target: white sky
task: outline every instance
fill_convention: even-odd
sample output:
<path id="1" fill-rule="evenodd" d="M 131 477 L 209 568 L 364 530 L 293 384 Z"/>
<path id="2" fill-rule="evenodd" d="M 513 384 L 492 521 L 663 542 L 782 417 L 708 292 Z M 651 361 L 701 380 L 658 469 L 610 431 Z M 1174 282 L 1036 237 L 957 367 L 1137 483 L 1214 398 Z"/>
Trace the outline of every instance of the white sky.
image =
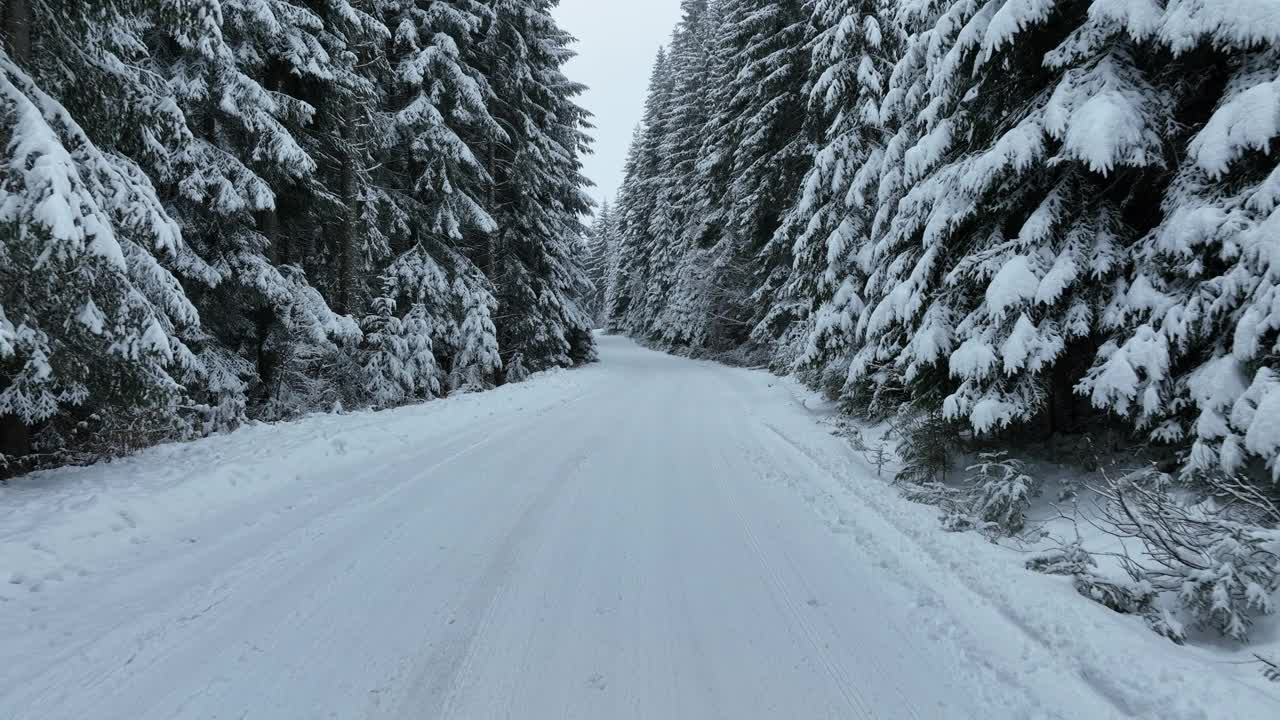
<path id="1" fill-rule="evenodd" d="M 569 78 L 591 87 L 578 101 L 594 115 L 595 154 L 585 158 L 585 174 L 598 185 L 589 191 L 598 200 L 613 199 L 621 182 L 627 150 L 635 127 L 641 120 L 643 103 L 654 58 L 659 47 L 668 44 L 671 33 L 680 18 L 680 0 L 563 0 L 554 13 L 562 27 L 579 39 L 575 49 L 579 55 L 565 68 Z"/>

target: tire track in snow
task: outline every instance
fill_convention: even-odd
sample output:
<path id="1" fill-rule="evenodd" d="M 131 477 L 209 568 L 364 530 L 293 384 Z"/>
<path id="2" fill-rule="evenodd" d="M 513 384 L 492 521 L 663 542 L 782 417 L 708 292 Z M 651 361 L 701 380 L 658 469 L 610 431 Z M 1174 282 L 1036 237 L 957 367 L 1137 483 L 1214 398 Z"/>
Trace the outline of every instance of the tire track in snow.
<path id="1" fill-rule="evenodd" d="M 885 525 L 889 526 L 907 545 L 918 550 L 917 556 L 932 565 L 931 577 L 950 577 L 954 584 L 972 596 L 972 600 L 967 606 L 976 609 L 984 609 L 997 615 L 1020 633 L 1024 646 L 1035 649 L 1041 656 L 1035 665 L 1040 668 L 1058 666 L 1062 662 L 1054 648 L 996 600 L 950 571 L 945 563 L 909 533 L 902 531 L 886 516 L 881 513 L 877 503 L 860 496 Z M 839 486 L 849 488 L 850 484 L 841 480 L 807 449 L 794 441 L 772 424 L 762 421 L 759 426 L 767 432 L 759 434 L 762 441 L 783 450 Z M 1055 674 L 1059 678 L 1073 678 L 1086 693 L 1096 698 L 1111 711 L 1111 717 L 1135 717 L 1136 713 L 1126 700 L 1104 685 L 1098 683 L 1080 666 L 1069 671 Z M 1033 696 L 1022 680 L 1003 673 L 999 675 L 1001 682 L 1017 684 L 1029 700 Z M 879 543 L 878 552 L 892 554 L 900 567 L 907 567 L 898 551 L 890 548 L 883 543 Z M 840 522 L 857 524 L 857 518 L 846 513 L 841 513 Z M 864 528 L 862 536 L 869 538 L 876 535 Z M 967 624 L 956 620 L 955 626 L 962 629 Z M 963 648 L 962 652 L 973 653 L 973 648 Z M 1073 693 L 1078 703 L 1081 694 Z M 834 497 L 828 500 L 835 504 Z"/>
<path id="2" fill-rule="evenodd" d="M 398 501 L 408 492 L 417 492 L 433 479 L 433 474 L 506 438 L 514 428 L 537 427 L 545 415 L 590 400 L 609 389 L 593 387 L 495 425 L 479 426 L 474 422 L 445 435 L 429 439 L 430 447 L 449 448 L 441 457 L 422 463 L 423 446 L 408 446 L 358 472 L 360 479 L 349 478 L 350 468 L 333 471 L 348 477 L 326 485 L 301 507 L 311 512 L 275 513 L 238 526 L 243 531 L 199 545 L 194 552 L 167 559 L 185 566 L 209 565 L 211 569 L 201 583 L 175 594 L 160 594 L 167 609 L 140 614 L 130 610 L 172 570 L 168 562 L 143 565 L 136 572 L 115 577 L 108 596 L 81 593 L 69 597 L 57 612 L 75 617 L 90 606 L 119 608 L 116 621 L 103 627 L 101 614 L 76 631 L 64 630 L 57 642 L 66 644 L 58 653 L 41 657 L 42 662 L 13 668 L 26 679 L 12 683 L 19 690 L 8 702 L 36 705 L 71 686 L 79 686 L 96 700 L 113 696 L 134 677 L 157 671 L 194 652 L 193 647 L 219 649 L 220 630 L 238 614 L 248 613 L 258 599 L 297 591 L 297 579 L 316 574 L 318 567 L 335 564 L 339 550 L 356 547 L 371 525 L 386 521 L 384 509 L 410 509 Z M 180 706 L 199 698 L 215 687 L 210 683 L 180 702 Z M 98 658 L 114 654 L 126 659 L 120 663 L 102 663 Z M 366 481 L 394 478 L 390 484 Z M 91 713 L 92 704 L 76 712 Z M 297 485 L 276 492 L 297 491 Z M 206 522 L 216 526 L 216 515 Z M 39 637 L 26 632 L 27 640 Z"/>
<path id="3" fill-rule="evenodd" d="M 549 484 L 540 490 L 525 508 L 488 561 L 483 572 L 467 593 L 465 601 L 458 606 L 460 618 L 451 624 L 446 635 L 423 663 L 413 684 L 394 717 L 456 718 L 458 705 L 469 686 L 469 680 L 484 651 L 486 641 L 512 589 L 512 580 L 522 560 L 538 556 L 546 541 L 546 534 L 540 531 L 552 506 L 563 499 L 567 488 L 579 481 L 591 447 L 598 444 L 602 431 L 593 414 L 579 417 L 570 427 L 558 427 L 556 432 L 572 436 L 571 427 L 581 425 L 586 429 L 595 431 L 573 456 L 555 466 Z M 509 442 L 519 438 L 518 434 L 502 438 Z M 543 428 L 535 426 L 528 428 L 531 432 L 541 432 Z"/>
<path id="4" fill-rule="evenodd" d="M 769 560 L 761 545 L 759 538 L 744 514 L 733 488 L 726 487 L 726 479 L 722 476 L 716 479 L 720 493 L 736 519 L 748 546 L 759 564 L 774 595 L 780 602 L 792 626 L 799 628 L 801 636 L 821 665 L 849 709 L 859 718 L 873 720 L 876 716 L 869 704 L 859 691 L 848 669 L 838 660 L 834 658 L 806 617 L 789 586 Z M 911 717 L 918 717 L 912 708 Z"/>

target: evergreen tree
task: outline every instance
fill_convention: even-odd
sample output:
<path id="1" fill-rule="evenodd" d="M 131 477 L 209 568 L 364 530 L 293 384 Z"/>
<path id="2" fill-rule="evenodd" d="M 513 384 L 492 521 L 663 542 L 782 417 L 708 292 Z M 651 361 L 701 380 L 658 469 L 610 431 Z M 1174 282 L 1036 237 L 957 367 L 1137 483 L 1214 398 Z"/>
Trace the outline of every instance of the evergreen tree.
<path id="1" fill-rule="evenodd" d="M 746 0 L 723 0 L 717 3 L 687 2 L 669 54 L 663 51 L 655 66 L 642 127 L 619 201 L 628 287 L 621 294 L 626 303 L 624 325 L 631 331 L 666 345 L 725 350 L 746 342 L 755 326 L 764 318 L 785 278 L 789 261 L 786 251 L 770 244 L 807 164 L 800 132 L 803 89 L 807 70 L 805 17 L 799 2 L 769 3 Z"/>
<path id="2" fill-rule="evenodd" d="M 497 302 L 491 280 L 474 259 L 499 227 L 485 206 L 496 182 L 486 166 L 487 148 L 507 136 L 489 110 L 497 99 L 477 57 L 486 27 L 494 21 L 494 9 L 473 0 L 453 3 L 398 0 L 383 5 L 388 26 L 394 28 L 392 119 L 396 142 L 388 149 L 395 187 L 411 189 L 387 194 L 385 215 L 405 218 L 391 244 L 397 255 L 383 273 L 383 291 L 403 312 L 431 315 L 404 328 L 430 332 L 432 336 L 415 339 L 408 347 L 430 346 L 443 363 L 438 369 L 442 376 L 422 383 L 423 390 L 441 386 L 447 377 L 466 377 L 479 386 L 493 383 L 503 366 L 496 353 L 468 351 L 497 345 L 498 339 L 490 315 Z"/>
<path id="3" fill-rule="evenodd" d="M 274 418 L 300 409 L 317 410 L 328 405 L 327 398 L 309 397 L 317 359 L 360 336 L 355 321 L 332 311 L 301 269 L 285 198 L 301 196 L 312 182 L 318 165 L 297 138 L 314 120 L 315 108 L 299 98 L 293 79 L 324 80 L 333 76 L 332 60 L 318 37 L 324 27 L 319 17 L 305 8 L 280 0 L 225 2 L 218 0 L 185 0 L 169 7 L 172 52 L 156 57 L 196 138 L 177 170 L 175 201 L 190 243 L 211 268 L 210 287 L 189 286 L 211 336 L 199 349 L 212 377 L 208 387 L 220 407 L 233 409 L 247 393 L 255 413 Z"/>
<path id="4" fill-rule="evenodd" d="M 584 249 L 587 256 L 586 271 L 594 289 L 586 308 L 594 320 L 595 327 L 604 327 L 608 321 L 608 302 L 616 259 L 616 245 L 614 217 L 612 206 L 606 200 L 602 205 L 587 235 L 587 245 Z"/>
<path id="5" fill-rule="evenodd" d="M 606 310 L 609 320 L 606 329 L 611 333 L 631 332 L 630 318 L 633 305 L 633 296 L 639 288 L 638 279 L 643 267 L 639 252 L 641 239 L 633 229 L 637 227 L 635 223 L 644 217 L 638 208 L 639 170 L 639 156 L 644 126 L 636 126 L 628 149 L 623 179 L 615 207 L 613 220 L 616 243 L 614 264 L 611 270 Z"/>
<path id="6" fill-rule="evenodd" d="M 393 117 L 385 106 L 392 67 L 381 50 L 391 39 L 391 31 L 371 12 L 352 0 L 308 0 L 306 5 L 319 16 L 324 27 L 317 36 L 330 60 L 328 73 L 298 80 L 300 96 L 316 109 L 312 126 L 300 135 L 301 144 L 318 165 L 308 184 L 290 204 L 295 210 L 285 222 L 293 227 L 297 261 L 336 312 L 355 315 L 367 307 L 378 288 L 378 271 L 391 258 L 394 239 L 405 232 L 402 223 L 386 222 L 385 218 L 403 217 L 405 210 L 396 207 L 395 183 L 381 169 L 388 145 L 385 138 L 394 138 Z"/>
<path id="7" fill-rule="evenodd" d="M 667 52 L 663 47 L 658 53 L 651 76 L 642 125 L 638 130 L 629 154 L 626 173 L 618 201 L 619 230 L 626 267 L 613 313 L 617 326 L 637 335 L 650 336 L 655 303 L 660 303 L 663 297 L 651 291 L 649 282 L 655 273 L 655 258 L 660 240 L 653 235 L 651 225 L 658 199 L 658 191 L 662 182 L 663 148 L 673 87 Z"/>
<path id="8" fill-rule="evenodd" d="M 846 381 L 854 327 L 865 307 L 862 297 L 864 281 L 872 269 L 869 261 L 870 231 L 876 208 L 876 191 L 883 158 L 886 127 L 880 112 L 897 48 L 892 19 L 882 0 L 823 0 L 813 5 L 813 21 L 817 30 L 812 57 L 809 111 L 815 137 L 814 164 L 803 184 L 801 196 L 784 223 L 779 239 L 793 241 L 794 271 L 785 293 L 802 307 L 794 311 L 806 319 L 794 348 L 801 366 L 816 369 L 829 387 L 841 387 Z"/>
<path id="9" fill-rule="evenodd" d="M 0 207 L 0 423 L 4 456 L 41 452 L 44 463 L 230 427 L 247 416 L 275 418 L 338 407 L 388 406 L 499 381 L 505 352 L 516 361 L 511 375 L 592 357 L 591 318 L 583 308 L 590 288 L 574 246 L 587 208 L 578 158 L 586 149 L 586 114 L 572 103 L 580 89 L 561 74 L 571 40 L 550 20 L 551 5 L 474 0 L 106 0 L 3 0 L 0 10 L 5 31 L 0 63 L 0 136 L 5 148 Z"/>
<path id="10" fill-rule="evenodd" d="M 654 183 L 655 203 L 648 229 L 654 244 L 653 274 L 648 281 L 650 303 L 654 305 L 651 334 L 670 346 L 699 345 L 703 338 L 700 328 L 704 323 L 705 276 L 692 271 L 698 263 L 690 256 L 699 250 L 693 237 L 701 223 L 698 205 L 687 201 L 696 193 L 697 161 L 710 111 L 709 91 L 714 32 L 712 15 L 707 0 L 683 0 L 683 19 L 674 34 L 668 59 L 671 87 L 671 94 L 664 121 L 667 131 L 661 139 L 661 167 Z"/>
<path id="11" fill-rule="evenodd" d="M 737 10 L 726 13 L 726 23 L 734 28 L 731 40 L 741 44 L 731 66 L 739 68 L 734 80 L 735 94 L 730 104 L 738 140 L 733 157 L 733 180 L 730 190 L 727 216 L 732 256 L 726 292 L 730 304 L 717 310 L 718 314 L 741 318 L 749 339 L 770 344 L 775 338 L 778 325 L 786 326 L 785 319 L 772 315 L 792 267 L 791 244 L 776 240 L 812 160 L 803 133 L 809 68 L 810 24 L 801 0 L 774 2 L 741 0 Z"/>
<path id="12" fill-rule="evenodd" d="M 124 144 L 123 122 L 156 141 L 182 142 L 181 118 L 157 100 L 160 87 L 124 60 L 146 59 L 137 42 L 143 25 L 131 7 L 121 4 L 44 3 L 37 8 L 22 0 L 10 0 L 5 7 L 5 46 L 0 51 L 0 143 L 4 148 L 0 185 L 0 363 L 0 454 L 20 455 L 35 452 L 57 456 L 84 444 L 108 451 L 134 447 L 188 432 L 194 419 L 185 413 L 182 381 L 203 371 L 187 342 L 199 333 L 199 317 L 169 267 L 199 270 L 161 196 L 141 167 L 110 144 L 99 146 L 93 137 Z M 82 125 L 56 94 L 68 94 L 78 74 L 107 91 L 134 90 L 113 104 L 93 95 L 77 98 L 89 126 Z"/>
<path id="13" fill-rule="evenodd" d="M 589 151 L 587 113 L 573 101 L 585 88 L 566 79 L 561 68 L 572 57 L 570 37 L 550 18 L 551 0 L 500 0 L 483 51 L 495 91 L 493 113 L 506 136 L 490 149 L 489 163 L 495 186 L 490 202 L 499 227 L 488 256 L 502 314 L 498 327 L 499 345 L 507 358 L 519 357 L 529 371 L 595 360 L 593 321 L 585 307 L 591 287 L 574 244 L 584 231 L 581 219 L 593 204 L 584 191 L 588 183 L 581 173 L 580 155 Z"/>
<path id="14" fill-rule="evenodd" d="M 1132 246 L 1128 258 L 1135 270 L 1115 292 L 1101 319 L 1108 336 L 1081 387 L 1096 405 L 1131 418 L 1156 441 L 1188 447 L 1184 467 L 1191 475 L 1235 478 L 1268 475 L 1273 483 L 1280 478 L 1280 435 L 1273 422 L 1280 408 L 1280 289 L 1274 246 L 1280 224 L 1280 170 L 1274 154 L 1280 139 L 1280 25 L 1257 22 L 1245 8 L 1230 4 L 1171 3 L 1155 23 L 1139 23 L 1122 15 L 1098 14 L 1093 24 L 1163 47 L 1169 70 L 1163 84 L 1177 97 L 1174 127 L 1195 130 L 1176 136 L 1179 161 L 1162 197 L 1160 221 Z"/>

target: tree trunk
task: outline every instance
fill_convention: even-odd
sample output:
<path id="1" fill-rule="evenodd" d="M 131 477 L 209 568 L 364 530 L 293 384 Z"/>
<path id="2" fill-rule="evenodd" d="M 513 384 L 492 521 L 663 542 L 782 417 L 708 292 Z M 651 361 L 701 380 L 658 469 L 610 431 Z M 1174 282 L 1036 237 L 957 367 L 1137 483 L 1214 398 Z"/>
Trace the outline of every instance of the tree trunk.
<path id="1" fill-rule="evenodd" d="M 360 207 L 356 192 L 357 181 L 355 163 L 352 152 L 354 116 L 353 108 L 347 107 L 342 110 L 342 119 L 341 136 L 346 144 L 343 152 L 340 184 L 342 199 L 345 211 L 340 223 L 338 257 L 338 274 L 337 311 L 344 314 L 352 314 L 354 302 L 356 229 L 359 219 Z"/>
<path id="2" fill-rule="evenodd" d="M 487 143 L 488 157 L 488 170 L 490 177 L 487 189 L 487 211 L 493 212 L 496 204 L 496 186 L 497 182 L 496 153 L 495 143 L 491 140 Z M 487 261 L 484 270 L 496 287 L 498 281 L 497 277 L 498 247 L 498 234 L 494 232 L 489 234 L 487 246 Z"/>
<path id="3" fill-rule="evenodd" d="M 291 259 L 287 242 L 281 240 L 279 215 L 276 209 L 272 208 L 257 213 L 257 222 L 259 230 L 268 243 L 268 256 L 276 266 L 290 264 Z"/>
<path id="4" fill-rule="evenodd" d="M 269 257 L 276 266 L 292 264 L 293 259 L 287 239 L 282 238 L 280 231 L 280 196 L 282 188 L 272 186 L 272 192 L 275 200 L 272 208 L 258 213 L 258 219 L 259 229 L 269 242 L 271 249 Z M 279 67 L 279 63 L 271 63 L 266 70 L 263 85 L 268 91 L 277 93 L 281 91 L 283 70 Z"/>
<path id="5" fill-rule="evenodd" d="M 23 458 L 31 453 L 31 444 L 30 429 L 17 417 L 10 415 L 0 415 L 0 456 L 7 456 L 13 458 Z M 16 472 L 17 468 L 12 468 L 8 471 L 0 463 L 0 479 Z M 9 380 L 5 378 L 0 378 L 0 393 L 10 385 Z"/>

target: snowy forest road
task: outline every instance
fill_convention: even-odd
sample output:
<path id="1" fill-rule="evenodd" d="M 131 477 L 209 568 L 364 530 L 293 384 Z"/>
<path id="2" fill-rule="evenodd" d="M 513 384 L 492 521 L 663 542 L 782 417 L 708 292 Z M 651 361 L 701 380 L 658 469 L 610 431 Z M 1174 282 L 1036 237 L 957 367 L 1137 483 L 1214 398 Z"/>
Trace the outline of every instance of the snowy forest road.
<path id="1" fill-rule="evenodd" d="M 602 337 L 603 363 L 510 388 L 388 413 L 347 416 L 167 451 L 99 471 L 159 475 L 182 467 L 183 487 L 261 472 L 293 474 L 294 478 L 169 527 L 164 519 L 186 506 L 153 509 L 150 528 L 92 558 L 50 538 L 39 551 L 61 557 L 58 574 L 16 576 L 0 601 L 0 717 L 27 720 L 202 718 L 496 718 L 551 719 L 1192 717 L 1202 707 L 1101 677 L 1064 642 L 1034 636 L 1028 620 L 1013 615 L 877 509 L 845 510 L 833 495 L 854 454 L 816 422 L 790 386 L 767 375 L 651 353 L 619 338 Z M 56 528 L 85 496 L 69 489 L 38 521 Z M 20 561 L 11 516 L 0 523 L 0 561 Z M 1249 708 L 1267 699 L 1221 678 L 1209 691 L 1231 692 Z M 1169 668 L 1178 693 L 1197 693 L 1204 685 L 1186 686 Z M 146 509 L 117 513 L 136 526 Z M 215 506 L 223 496 L 209 494 L 191 502 Z M 83 545 L 97 535 L 67 533 Z"/>

